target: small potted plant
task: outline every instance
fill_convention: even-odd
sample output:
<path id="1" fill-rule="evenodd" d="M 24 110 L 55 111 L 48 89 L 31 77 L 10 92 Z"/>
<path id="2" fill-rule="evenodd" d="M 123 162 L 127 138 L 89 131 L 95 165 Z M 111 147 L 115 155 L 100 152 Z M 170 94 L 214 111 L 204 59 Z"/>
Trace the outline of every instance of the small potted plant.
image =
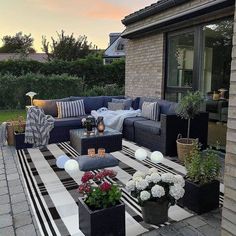
<path id="1" fill-rule="evenodd" d="M 190 134 L 191 120 L 192 119 L 200 112 L 200 107 L 202 100 L 202 98 L 199 92 L 190 92 L 188 91 L 187 93 L 181 100 L 178 104 L 176 111 L 177 115 L 184 119 L 188 120 L 187 133 L 187 138 L 182 138 L 181 135 L 178 137 L 176 142 L 177 144 L 177 149 L 178 157 L 181 162 L 184 162 L 184 159 L 189 153 L 193 148 L 194 142 L 198 142 L 196 141 L 198 140 L 190 138 Z"/>
<path id="2" fill-rule="evenodd" d="M 147 223 L 157 225 L 161 224 L 168 221 L 168 210 L 170 206 L 175 204 L 177 200 L 183 197 L 184 193 L 184 186 L 185 182 L 182 176 L 169 173 L 159 174 L 156 168 L 150 168 L 147 173 L 142 172 L 138 170 L 133 176 L 133 177 L 126 185 L 127 190 L 130 191 L 133 197 L 137 198 L 142 210 L 143 220 Z"/>
<path id="3" fill-rule="evenodd" d="M 120 201 L 121 195 L 121 191 L 118 185 L 109 182 L 108 179 L 110 178 L 114 178 L 117 174 L 112 170 L 105 169 L 95 174 L 92 172 L 85 172 L 81 180 L 82 184 L 79 186 L 78 191 L 84 196 L 79 198 L 78 202 L 79 208 L 79 227 L 82 232 L 86 235 L 94 235 L 98 236 L 109 235 L 125 235 L 125 207 L 124 203 Z"/>
<path id="4" fill-rule="evenodd" d="M 182 205 L 199 214 L 201 214 L 210 211 L 219 207 L 219 203 L 220 183 L 218 179 L 220 172 L 220 166 L 219 157 L 215 151 L 208 149 L 202 152 L 197 144 L 194 144 L 194 148 L 186 158 L 185 161 L 185 166 L 187 171 L 185 185 L 185 194 L 182 200 Z"/>

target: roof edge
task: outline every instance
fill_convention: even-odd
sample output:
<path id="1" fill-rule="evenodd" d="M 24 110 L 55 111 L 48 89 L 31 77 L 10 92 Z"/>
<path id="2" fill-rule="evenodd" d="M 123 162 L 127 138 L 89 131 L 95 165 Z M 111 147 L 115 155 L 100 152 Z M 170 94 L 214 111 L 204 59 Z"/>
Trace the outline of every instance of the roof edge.
<path id="1" fill-rule="evenodd" d="M 174 7 L 189 1 L 190 0 L 161 0 L 151 5 L 133 13 L 132 13 L 124 18 L 121 22 L 126 26 L 128 25 L 144 19 L 148 17 L 158 13 L 166 10 L 172 7 Z"/>

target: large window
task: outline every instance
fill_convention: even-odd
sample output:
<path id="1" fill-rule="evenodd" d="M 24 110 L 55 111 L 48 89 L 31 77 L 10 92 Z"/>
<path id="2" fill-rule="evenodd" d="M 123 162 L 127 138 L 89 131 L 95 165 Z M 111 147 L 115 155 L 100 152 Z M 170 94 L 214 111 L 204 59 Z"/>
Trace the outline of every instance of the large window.
<path id="1" fill-rule="evenodd" d="M 205 97 L 222 89 L 229 90 L 230 70 L 232 43 L 233 25 L 233 19 L 230 18 L 204 25 L 198 26 L 188 30 L 167 34 L 167 56 L 166 81 L 165 98 L 168 100 L 176 101 L 180 100 L 184 93 L 188 90 L 200 90 Z"/>

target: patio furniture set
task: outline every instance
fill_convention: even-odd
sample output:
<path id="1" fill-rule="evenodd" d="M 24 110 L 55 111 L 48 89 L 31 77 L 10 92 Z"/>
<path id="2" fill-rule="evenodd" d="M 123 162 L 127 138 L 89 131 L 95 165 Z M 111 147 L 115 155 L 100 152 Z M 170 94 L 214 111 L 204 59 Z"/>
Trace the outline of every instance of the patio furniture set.
<path id="1" fill-rule="evenodd" d="M 51 100 L 44 100 L 34 99 L 33 105 L 42 108 L 47 115 L 51 115 L 55 118 L 54 127 L 51 132 L 49 143 L 56 143 L 70 141 L 75 144 L 72 145 L 78 148 L 78 151 L 84 153 L 87 146 L 83 149 L 80 143 L 93 143 L 94 146 L 98 142 L 102 143 L 111 151 L 120 150 L 122 137 L 137 144 L 148 148 L 152 151 L 158 150 L 164 154 L 162 155 L 176 156 L 177 152 L 176 147 L 176 139 L 179 134 L 186 135 L 187 131 L 187 121 L 182 119 L 175 114 L 176 103 L 167 101 L 166 100 L 143 97 L 138 97 L 131 100 L 131 108 L 135 109 L 141 109 L 144 102 L 157 102 L 159 105 L 159 113 L 156 121 L 140 116 L 124 118 L 122 134 L 118 132 L 113 131 L 112 135 L 105 133 L 103 137 L 83 137 L 82 133 L 77 130 L 82 128 L 82 119 L 91 113 L 92 110 L 96 110 L 102 107 L 108 107 L 108 103 L 112 101 L 112 99 L 124 99 L 127 97 L 121 96 L 98 96 L 96 97 L 68 97 L 63 99 Z M 83 100 L 86 115 L 77 117 L 57 118 L 58 114 L 56 101 L 70 101 Z M 194 138 L 198 138 L 204 149 L 207 145 L 208 113 L 202 112 L 192 120 L 190 135 Z M 31 147 L 31 145 L 24 143 L 24 133 L 16 135 L 16 149 L 19 149 Z M 110 145 L 105 145 L 104 141 L 108 143 Z M 81 142 L 75 141 L 77 138 Z M 70 132 L 70 130 L 75 130 Z"/>

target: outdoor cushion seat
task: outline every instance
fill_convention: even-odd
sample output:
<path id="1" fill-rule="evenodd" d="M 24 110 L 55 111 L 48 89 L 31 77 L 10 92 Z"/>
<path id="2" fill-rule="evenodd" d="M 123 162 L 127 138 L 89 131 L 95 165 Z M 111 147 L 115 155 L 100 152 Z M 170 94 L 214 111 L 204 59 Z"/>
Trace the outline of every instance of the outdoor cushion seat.
<path id="1" fill-rule="evenodd" d="M 87 116 L 78 116 L 80 117 L 76 117 L 60 118 L 55 118 L 54 127 L 62 127 L 69 126 L 73 127 L 74 126 L 78 126 L 78 128 L 82 126 L 81 120 L 83 120 L 81 119 Z"/>
<path id="2" fill-rule="evenodd" d="M 162 123 L 151 120 L 146 120 L 144 121 L 135 121 L 134 124 L 135 130 L 138 129 L 140 129 L 146 131 L 148 133 L 156 135 L 160 135 L 161 133 L 161 124 Z"/>
<path id="3" fill-rule="evenodd" d="M 135 121 L 146 121 L 147 119 L 143 117 L 139 116 L 135 117 L 129 117 L 124 119 L 124 121 L 123 125 L 126 126 L 133 126 Z"/>

